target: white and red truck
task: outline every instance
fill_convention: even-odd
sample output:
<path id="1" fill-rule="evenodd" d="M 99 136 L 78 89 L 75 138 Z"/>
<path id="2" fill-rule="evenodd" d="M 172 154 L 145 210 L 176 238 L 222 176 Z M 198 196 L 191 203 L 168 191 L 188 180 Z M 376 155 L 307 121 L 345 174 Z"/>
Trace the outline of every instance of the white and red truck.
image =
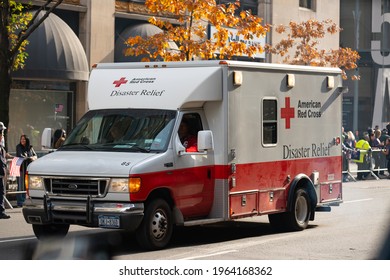
<path id="1" fill-rule="evenodd" d="M 342 118 L 342 79 L 340 69 L 233 61 L 193 61 L 187 62 L 114 63 L 97 64 L 91 72 L 88 90 L 89 110 L 72 130 L 61 148 L 40 158 L 29 165 L 26 177 L 28 198 L 23 209 L 25 220 L 32 225 L 35 235 L 40 239 L 53 235 L 66 236 L 70 225 L 133 230 L 140 245 L 147 249 L 163 249 L 170 241 L 174 226 L 188 226 L 215 223 L 268 214 L 270 223 L 278 229 L 289 230 L 304 230 L 319 210 L 330 211 L 330 205 L 342 203 L 342 154 L 340 142 Z M 197 136 L 197 148 L 191 152 L 187 150 L 178 133 L 180 125 L 185 120 L 190 126 L 193 134 Z"/>

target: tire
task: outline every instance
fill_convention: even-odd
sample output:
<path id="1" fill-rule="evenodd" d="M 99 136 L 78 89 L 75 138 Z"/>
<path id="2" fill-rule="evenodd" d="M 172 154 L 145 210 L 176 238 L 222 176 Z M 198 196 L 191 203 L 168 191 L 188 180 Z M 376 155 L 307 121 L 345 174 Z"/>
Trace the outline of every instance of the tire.
<path id="1" fill-rule="evenodd" d="M 166 201 L 162 199 L 157 199 L 152 201 L 147 205 L 144 217 L 142 222 L 140 226 L 136 231 L 136 238 L 139 245 L 143 248 L 149 250 L 156 250 L 164 248 L 169 242 L 172 236 L 173 228 L 173 224 L 172 213 L 171 209 Z"/>
<path id="2" fill-rule="evenodd" d="M 300 231 L 306 229 L 308 225 L 310 216 L 311 209 L 310 204 L 310 200 L 308 194 L 306 190 L 300 188 L 295 192 L 292 210 L 293 211 L 285 213 L 285 219 L 286 225 L 288 230 L 293 231 Z"/>
<path id="3" fill-rule="evenodd" d="M 67 234 L 69 230 L 70 225 L 68 224 L 53 224 L 43 225 L 33 224 L 32 226 L 35 236 L 40 240 L 46 240 L 52 238 L 64 238 Z"/>

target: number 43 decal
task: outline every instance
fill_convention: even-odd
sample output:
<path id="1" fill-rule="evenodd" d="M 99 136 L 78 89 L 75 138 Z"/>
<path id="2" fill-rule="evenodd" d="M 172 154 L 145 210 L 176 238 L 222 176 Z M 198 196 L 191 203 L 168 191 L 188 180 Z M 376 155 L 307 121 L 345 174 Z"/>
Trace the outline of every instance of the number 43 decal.
<path id="1" fill-rule="evenodd" d="M 128 166 L 132 163 L 130 162 L 122 162 L 121 165 L 124 166 Z"/>

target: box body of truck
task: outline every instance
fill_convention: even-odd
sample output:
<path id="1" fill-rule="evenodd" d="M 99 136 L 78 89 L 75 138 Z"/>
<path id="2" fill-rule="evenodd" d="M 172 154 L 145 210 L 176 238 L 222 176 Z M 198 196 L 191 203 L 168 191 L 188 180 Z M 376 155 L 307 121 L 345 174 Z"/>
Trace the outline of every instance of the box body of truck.
<path id="1" fill-rule="evenodd" d="M 342 154 L 340 142 L 342 117 L 342 79 L 340 69 L 228 61 L 199 61 L 192 62 L 115 63 L 99 64 L 91 71 L 88 92 L 89 110 L 72 131 L 61 148 L 33 162 L 29 167 L 26 176 L 28 196 L 23 212 L 26 221 L 31 224 L 37 237 L 42 238 L 53 235 L 65 235 L 71 224 L 105 228 L 115 228 L 135 231 L 138 242 L 145 248 L 156 249 L 165 247 L 171 238 L 173 225 L 188 226 L 221 222 L 259 215 L 268 215 L 272 225 L 282 230 L 303 230 L 314 216 L 316 210 L 329 210 L 329 205 L 342 202 Z M 195 150 L 188 149 L 179 134 L 183 122 L 189 125 L 198 145 Z"/>

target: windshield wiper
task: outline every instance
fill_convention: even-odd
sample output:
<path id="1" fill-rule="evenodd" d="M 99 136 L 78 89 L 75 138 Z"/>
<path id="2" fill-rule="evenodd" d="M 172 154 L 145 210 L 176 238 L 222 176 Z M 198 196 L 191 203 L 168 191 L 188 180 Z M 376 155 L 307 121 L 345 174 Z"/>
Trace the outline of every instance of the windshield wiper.
<path id="1" fill-rule="evenodd" d="M 117 142 L 113 143 L 106 143 L 101 146 L 107 147 L 111 147 L 114 149 L 125 149 L 127 150 L 148 153 L 151 151 L 149 150 L 144 148 L 138 145 L 139 144 L 124 142 Z"/>
<path id="2" fill-rule="evenodd" d="M 146 153 L 149 153 L 150 151 L 150 149 L 146 149 L 141 147 L 138 145 L 134 145 L 130 147 L 130 150 L 134 150 L 139 151 Z"/>

